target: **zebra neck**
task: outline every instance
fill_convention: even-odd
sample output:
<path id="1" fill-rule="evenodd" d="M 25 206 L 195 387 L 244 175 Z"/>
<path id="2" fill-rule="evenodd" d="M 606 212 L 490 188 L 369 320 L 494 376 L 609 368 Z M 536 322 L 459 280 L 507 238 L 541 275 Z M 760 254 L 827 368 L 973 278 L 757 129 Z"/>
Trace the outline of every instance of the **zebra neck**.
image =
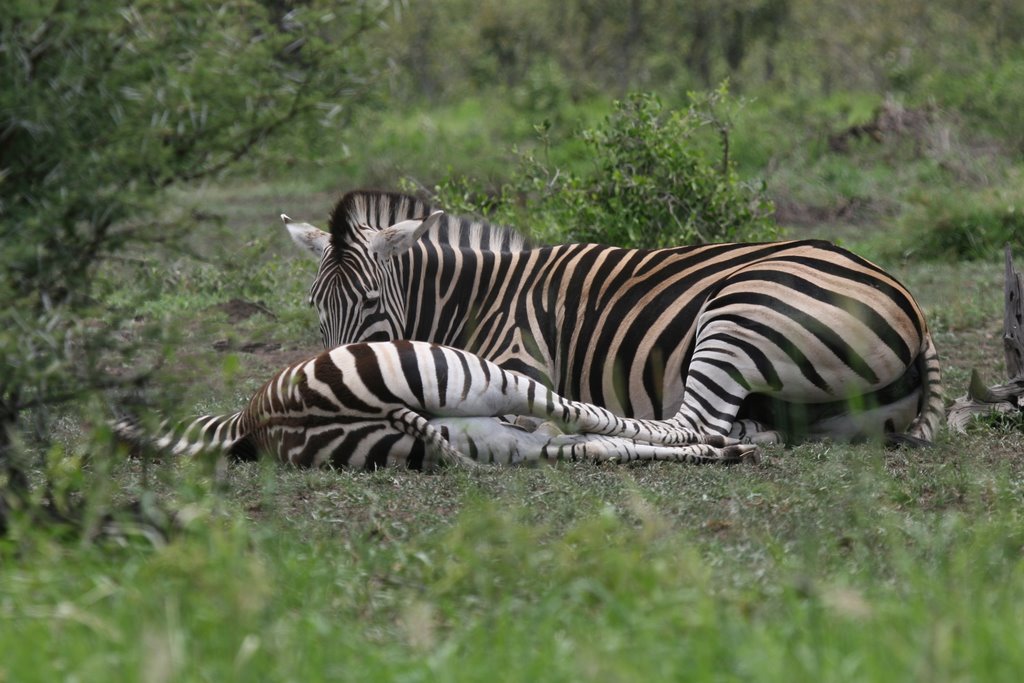
<path id="1" fill-rule="evenodd" d="M 522 289 L 521 275 L 526 263 L 532 260 L 537 250 L 510 252 L 487 251 L 447 246 L 439 247 L 435 244 L 412 252 L 410 258 L 402 260 L 404 267 L 399 275 L 406 302 L 404 335 L 406 339 L 446 344 L 467 348 L 466 341 L 474 336 L 476 326 L 504 318 L 516 308 L 510 304 Z"/>

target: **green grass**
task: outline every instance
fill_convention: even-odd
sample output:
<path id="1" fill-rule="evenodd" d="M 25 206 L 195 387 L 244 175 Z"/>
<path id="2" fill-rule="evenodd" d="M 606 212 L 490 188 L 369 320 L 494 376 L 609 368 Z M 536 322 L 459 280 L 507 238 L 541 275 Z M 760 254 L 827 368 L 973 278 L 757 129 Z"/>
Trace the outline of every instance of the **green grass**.
<path id="1" fill-rule="evenodd" d="M 47 680 L 74 674 L 81 680 L 307 680 L 408 678 L 415 680 L 953 680 L 1013 680 L 1024 661 L 1017 637 L 1024 618 L 1021 433 L 946 438 L 932 451 L 886 454 L 877 448 L 817 445 L 772 452 L 763 466 L 734 468 L 655 466 L 599 467 L 582 463 L 549 468 L 445 472 L 432 477 L 408 473 L 295 472 L 259 465 L 233 466 L 223 498 L 200 498 L 185 508 L 192 518 L 186 533 L 165 547 L 69 547 L 39 539 L 5 553 L 0 585 L 0 643 L 32 642 L 34 647 L 6 647 L 2 670 L 10 681 Z M 187 468 L 166 468 L 166 477 L 195 480 Z M 140 475 L 135 464 L 120 475 L 129 486 Z"/>
<path id="2" fill-rule="evenodd" d="M 535 127 L 546 121 L 552 124 L 552 162 L 561 165 L 585 163 L 583 145 L 568 140 L 580 126 L 594 124 L 611 110 L 610 100 L 603 97 L 574 102 L 561 98 L 555 106 L 541 110 L 530 107 L 526 100 L 500 87 L 488 92 L 427 106 L 393 101 L 391 108 L 364 113 L 340 130 L 317 130 L 308 141 L 300 139 L 273 146 L 265 163 L 243 169 L 243 175 L 255 174 L 280 189 L 279 179 L 293 178 L 331 192 L 358 187 L 394 188 L 401 177 L 428 189 L 445 177 L 467 175 L 496 187 L 507 178 L 517 162 L 517 150 L 532 149 L 539 144 Z"/>

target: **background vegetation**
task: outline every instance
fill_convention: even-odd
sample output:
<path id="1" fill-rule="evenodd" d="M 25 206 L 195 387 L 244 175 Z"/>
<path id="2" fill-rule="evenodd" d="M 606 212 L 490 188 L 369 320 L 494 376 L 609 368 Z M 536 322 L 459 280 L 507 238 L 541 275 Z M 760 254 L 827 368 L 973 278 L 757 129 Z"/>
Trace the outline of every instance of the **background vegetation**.
<path id="1" fill-rule="evenodd" d="M 451 209 L 483 212 L 548 240 L 589 239 L 632 245 L 813 234 L 840 240 L 898 273 L 924 305 L 941 351 L 949 393 L 961 394 L 972 366 L 994 382 L 1001 376 L 1001 245 L 1009 240 L 1024 254 L 1024 10 L 1019 2 L 740 0 L 570 0 L 566 2 L 315 0 L 13 2 L 0 6 L 0 518 L 0 681 L 118 678 L 151 680 L 392 678 L 529 679 L 1015 679 L 1020 669 L 1022 433 L 1020 420 L 993 421 L 921 453 L 884 453 L 874 446 L 815 445 L 770 452 L 765 466 L 734 468 L 565 466 L 428 477 L 406 473 L 293 472 L 269 463 L 215 471 L 209 463 L 127 462 L 103 426 L 111 413 L 150 406 L 172 415 L 235 409 L 276 367 L 317 350 L 320 341 L 304 296 L 315 265 L 292 251 L 276 214 L 323 223 L 336 196 L 356 186 L 406 187 L 436 195 Z"/>

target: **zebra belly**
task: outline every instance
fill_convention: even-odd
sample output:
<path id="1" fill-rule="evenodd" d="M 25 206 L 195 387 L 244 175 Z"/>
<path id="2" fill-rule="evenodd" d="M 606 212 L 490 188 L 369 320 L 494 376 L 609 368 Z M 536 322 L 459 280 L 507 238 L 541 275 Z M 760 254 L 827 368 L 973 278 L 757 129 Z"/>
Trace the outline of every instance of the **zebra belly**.
<path id="1" fill-rule="evenodd" d="M 455 449 L 477 462 L 509 465 L 540 459 L 544 448 L 550 439 L 545 431 L 530 431 L 494 418 L 484 417 L 439 417 L 431 420 L 431 424 L 438 428 Z"/>
<path id="2" fill-rule="evenodd" d="M 838 416 L 818 421 L 811 425 L 808 438 L 812 439 L 829 438 L 837 440 L 852 441 L 880 438 L 888 434 L 905 432 L 919 411 L 921 391 L 916 392 L 896 402 L 874 408 L 851 411 Z"/>
<path id="3" fill-rule="evenodd" d="M 317 467 L 328 465 L 340 469 L 373 470 L 385 467 L 407 467 L 418 470 L 422 467 L 425 451 L 423 442 L 383 420 L 372 419 L 314 426 L 295 425 L 295 427 L 275 426 L 268 429 L 266 435 L 259 440 L 266 446 L 261 450 L 274 454 L 282 462 L 300 467 Z"/>
<path id="4" fill-rule="evenodd" d="M 845 440 L 854 440 L 858 438 L 871 438 L 885 434 L 903 432 L 919 413 L 922 387 L 920 374 L 916 366 L 911 366 L 898 380 L 877 391 L 851 397 L 844 400 L 815 403 L 786 401 L 766 394 L 751 394 L 742 402 L 737 419 L 750 419 L 783 432 L 790 442 L 827 437 Z"/>

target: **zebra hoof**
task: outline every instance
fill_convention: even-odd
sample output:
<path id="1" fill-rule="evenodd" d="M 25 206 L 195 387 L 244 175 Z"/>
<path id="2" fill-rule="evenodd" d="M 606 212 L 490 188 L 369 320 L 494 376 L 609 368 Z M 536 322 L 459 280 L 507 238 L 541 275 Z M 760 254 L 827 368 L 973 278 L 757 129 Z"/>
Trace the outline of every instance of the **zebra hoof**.
<path id="1" fill-rule="evenodd" d="M 720 462 L 728 464 L 759 464 L 761 460 L 760 450 L 757 445 L 746 443 L 739 443 L 720 449 L 721 457 Z"/>
<path id="2" fill-rule="evenodd" d="M 730 448 L 736 446 L 743 445 L 744 442 L 734 437 L 716 434 L 701 435 L 698 442 L 716 448 Z"/>
<path id="3" fill-rule="evenodd" d="M 751 464 L 756 465 L 761 463 L 761 452 L 759 447 L 755 444 L 743 444 L 738 447 L 744 449 L 740 455 L 740 462 L 746 464 Z"/>
<path id="4" fill-rule="evenodd" d="M 769 430 L 748 435 L 744 440 L 745 443 L 749 443 L 757 445 L 783 445 L 786 441 L 785 437 L 782 432 L 774 430 Z"/>

